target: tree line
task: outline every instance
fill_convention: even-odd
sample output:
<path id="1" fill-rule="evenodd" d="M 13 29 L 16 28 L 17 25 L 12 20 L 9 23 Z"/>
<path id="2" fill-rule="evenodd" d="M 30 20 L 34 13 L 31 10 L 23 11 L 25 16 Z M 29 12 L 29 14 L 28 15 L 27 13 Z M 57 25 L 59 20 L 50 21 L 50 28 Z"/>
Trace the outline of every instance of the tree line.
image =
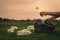
<path id="1" fill-rule="evenodd" d="M 29 19 L 23 20 L 18 20 L 12 19 L 4 18 L 0 17 L 0 22 L 3 21 L 33 21 Z"/>

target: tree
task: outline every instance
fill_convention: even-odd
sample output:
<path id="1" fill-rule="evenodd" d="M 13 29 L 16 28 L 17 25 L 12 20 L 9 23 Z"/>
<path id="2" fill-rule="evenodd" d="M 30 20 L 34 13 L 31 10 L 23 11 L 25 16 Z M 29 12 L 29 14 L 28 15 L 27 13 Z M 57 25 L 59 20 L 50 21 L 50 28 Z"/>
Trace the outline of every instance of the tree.
<path id="1" fill-rule="evenodd" d="M 0 16 L 0 21 L 2 21 L 3 20 Z"/>

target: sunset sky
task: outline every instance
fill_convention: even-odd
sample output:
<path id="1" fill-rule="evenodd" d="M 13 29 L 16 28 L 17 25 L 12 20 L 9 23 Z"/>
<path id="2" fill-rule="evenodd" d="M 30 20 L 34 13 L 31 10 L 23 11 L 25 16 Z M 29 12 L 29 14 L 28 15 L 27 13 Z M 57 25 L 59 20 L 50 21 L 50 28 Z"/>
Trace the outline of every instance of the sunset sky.
<path id="1" fill-rule="evenodd" d="M 15 19 L 20 20 L 21 19 L 25 19 L 29 18 L 30 19 L 34 19 L 41 18 L 39 14 L 39 12 L 44 11 L 60 11 L 60 0 L 0 0 L 0 17 L 4 18 Z M 35 8 L 38 7 L 38 9 Z"/>

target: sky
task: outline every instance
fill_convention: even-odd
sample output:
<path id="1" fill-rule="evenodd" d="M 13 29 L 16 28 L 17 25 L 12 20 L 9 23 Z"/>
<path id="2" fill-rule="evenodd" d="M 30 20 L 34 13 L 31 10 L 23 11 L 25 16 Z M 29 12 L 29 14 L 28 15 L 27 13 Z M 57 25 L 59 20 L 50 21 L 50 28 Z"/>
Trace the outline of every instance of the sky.
<path id="1" fill-rule="evenodd" d="M 5 18 L 14 19 L 18 20 L 23 19 L 36 19 L 41 18 L 39 19 L 43 18 L 39 15 L 39 12 L 44 11 L 60 11 L 60 0 L 0 0 L 0 17 Z M 35 8 L 38 7 L 38 9 Z M 46 15 L 45 18 L 47 17 Z"/>

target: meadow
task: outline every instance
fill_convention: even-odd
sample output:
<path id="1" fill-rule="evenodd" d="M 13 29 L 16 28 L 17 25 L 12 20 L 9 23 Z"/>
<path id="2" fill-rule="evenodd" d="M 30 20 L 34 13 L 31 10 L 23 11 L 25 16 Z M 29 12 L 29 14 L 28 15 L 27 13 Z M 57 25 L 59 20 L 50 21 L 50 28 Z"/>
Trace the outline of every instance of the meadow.
<path id="1" fill-rule="evenodd" d="M 55 32 L 51 33 L 44 33 L 46 32 L 37 33 L 33 31 L 32 30 L 32 34 L 29 35 L 19 36 L 15 33 L 19 30 L 23 30 L 22 29 L 27 28 L 27 26 L 32 25 L 34 25 L 34 22 L 32 21 L 15 21 L 17 22 L 13 21 L 0 21 L 0 40 L 60 40 L 60 21 L 55 21 L 57 20 L 53 21 L 52 21 L 55 26 Z M 17 26 L 19 28 L 13 33 L 8 33 L 7 30 L 8 29 L 12 26 Z"/>

